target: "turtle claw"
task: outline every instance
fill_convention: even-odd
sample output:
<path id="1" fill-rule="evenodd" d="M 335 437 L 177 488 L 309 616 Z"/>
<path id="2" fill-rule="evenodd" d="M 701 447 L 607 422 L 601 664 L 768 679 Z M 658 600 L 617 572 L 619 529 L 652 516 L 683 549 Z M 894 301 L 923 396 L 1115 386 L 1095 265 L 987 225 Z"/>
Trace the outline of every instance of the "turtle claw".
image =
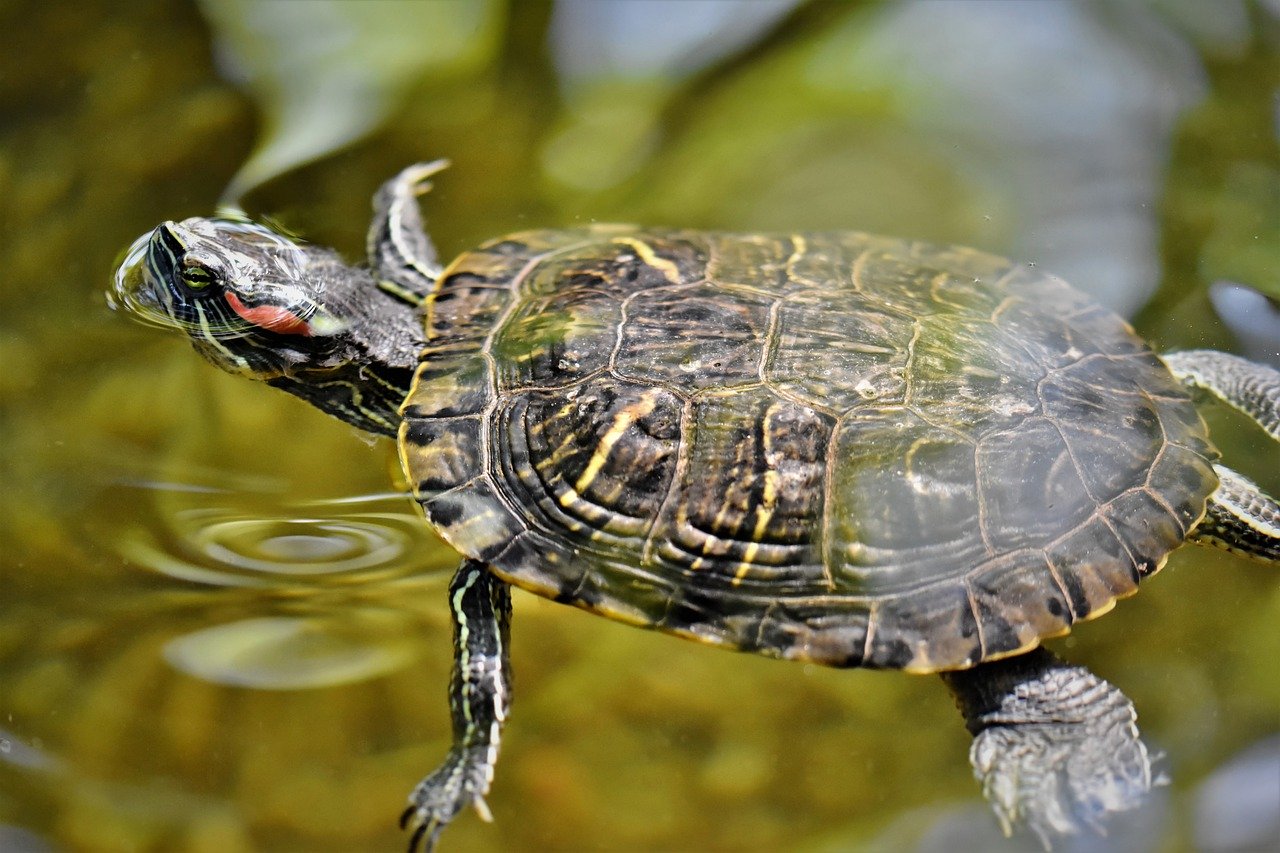
<path id="1" fill-rule="evenodd" d="M 493 823 L 493 815 L 488 805 L 483 796 L 477 795 L 473 801 L 472 806 L 478 817 L 484 822 L 489 823 Z"/>
<path id="2" fill-rule="evenodd" d="M 440 825 L 432 826 L 433 821 L 428 821 L 419 825 L 411 835 L 408 847 L 408 853 L 418 853 L 419 849 L 424 853 L 432 853 L 440 832 L 444 826 Z M 407 813 L 414 811 L 411 807 Z M 430 829 L 430 836 L 426 835 Z M 426 838 L 425 846 L 422 842 Z"/>
<path id="3" fill-rule="evenodd" d="M 409 805 L 400 816 L 400 827 L 404 830 L 412 828 L 408 849 L 409 853 L 432 853 L 440 835 L 448 824 L 468 805 L 475 809 L 480 818 L 488 822 L 492 822 L 492 814 L 484 798 L 491 780 L 492 771 L 485 750 L 458 750 L 454 749 L 435 771 L 420 782 L 409 798 Z"/>
<path id="4" fill-rule="evenodd" d="M 408 843 L 408 853 L 432 853 L 441 833 L 448 823 L 448 818 L 443 818 L 424 812 L 419 806 L 411 805 L 403 813 L 400 820 L 401 830 L 414 827 Z"/>
<path id="5" fill-rule="evenodd" d="M 443 171 L 451 166 L 451 161 L 446 158 L 439 158 L 433 161 L 416 163 L 402 171 L 401 177 L 416 186 L 419 195 L 424 194 L 430 190 L 431 186 L 427 179 Z"/>

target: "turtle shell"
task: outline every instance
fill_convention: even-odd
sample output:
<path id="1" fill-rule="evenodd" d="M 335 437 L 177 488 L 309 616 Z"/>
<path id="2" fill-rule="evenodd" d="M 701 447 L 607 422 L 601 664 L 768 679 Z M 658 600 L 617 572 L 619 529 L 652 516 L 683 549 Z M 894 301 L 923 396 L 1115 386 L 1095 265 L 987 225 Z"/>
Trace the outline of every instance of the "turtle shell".
<path id="1" fill-rule="evenodd" d="M 724 646 L 832 665 L 942 671 L 1016 653 L 1108 609 L 1158 568 L 1201 516 L 1216 482 L 1205 424 L 1170 372 L 1122 320 L 1057 278 L 985 253 L 854 233 L 750 235 L 595 227 L 516 234 L 462 255 L 446 270 L 427 306 L 427 347 L 403 410 L 400 444 L 404 469 L 429 519 L 451 545 L 519 587 L 614 618 Z"/>

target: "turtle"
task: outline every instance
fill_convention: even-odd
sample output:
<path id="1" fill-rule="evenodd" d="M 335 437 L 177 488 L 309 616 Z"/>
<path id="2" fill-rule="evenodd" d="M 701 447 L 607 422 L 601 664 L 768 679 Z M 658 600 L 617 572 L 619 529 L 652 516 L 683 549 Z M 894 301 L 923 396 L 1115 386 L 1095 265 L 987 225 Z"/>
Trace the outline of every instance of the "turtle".
<path id="1" fill-rule="evenodd" d="M 418 203 L 446 161 L 410 165 L 377 189 L 363 263 L 237 214 L 165 222 L 135 241 L 117 270 L 109 301 L 143 320 L 184 331 L 199 354 L 219 368 L 283 389 L 366 432 L 395 438 L 406 479 L 427 520 L 462 557 L 446 595 L 453 622 L 452 746 L 442 764 L 413 789 L 400 824 L 411 831 L 410 849 L 433 849 L 446 825 L 469 805 L 483 817 L 512 696 L 509 659 L 512 586 L 613 619 L 725 648 L 824 665 L 941 673 L 973 736 L 969 759 L 1001 825 L 1052 839 L 1093 829 L 1140 803 L 1154 781 L 1133 705 L 1113 684 L 1044 650 L 1040 644 L 1112 609 L 1186 541 L 1219 546 L 1263 562 L 1280 563 L 1280 504 L 1220 460 L 1196 405 L 1211 396 L 1238 410 L 1280 441 L 1280 371 L 1212 349 L 1156 354 L 1124 320 L 1053 275 L 982 251 L 856 232 L 730 233 L 601 224 L 503 235 L 440 264 Z"/>

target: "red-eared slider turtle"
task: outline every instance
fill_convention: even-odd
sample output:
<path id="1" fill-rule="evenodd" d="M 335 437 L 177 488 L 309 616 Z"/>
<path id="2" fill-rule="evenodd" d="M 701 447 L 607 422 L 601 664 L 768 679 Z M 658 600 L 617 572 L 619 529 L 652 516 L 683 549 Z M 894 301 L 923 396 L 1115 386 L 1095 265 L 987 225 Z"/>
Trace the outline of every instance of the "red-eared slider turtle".
<path id="1" fill-rule="evenodd" d="M 246 220 L 196 218 L 163 224 L 136 242 L 117 275 L 114 302 L 188 334 L 199 353 L 219 367 L 284 389 L 363 430 L 397 437 L 404 470 L 430 522 L 464 558 L 447 595 L 455 626 L 455 667 L 449 690 L 455 745 L 442 765 L 413 790 L 404 820 L 430 848 L 446 823 L 469 803 L 483 814 L 510 699 L 508 651 L 509 584 L 619 620 L 728 648 L 817 663 L 943 673 L 975 738 L 970 758 L 1003 824 L 1025 823 L 1044 837 L 1088 827 L 1139 802 L 1152 780 L 1131 703 L 1107 682 L 1038 650 L 1039 643 L 1112 608 L 1187 539 L 1280 563 L 1280 505 L 1219 463 L 1190 392 L 1216 394 L 1280 440 L 1280 373 L 1232 356 L 1202 350 L 1158 357 L 1117 317 L 1051 275 L 982 252 L 854 233 L 736 234 L 610 226 L 528 231 L 491 241 L 440 268 L 415 203 L 440 163 L 406 169 L 377 193 L 365 267 Z"/>

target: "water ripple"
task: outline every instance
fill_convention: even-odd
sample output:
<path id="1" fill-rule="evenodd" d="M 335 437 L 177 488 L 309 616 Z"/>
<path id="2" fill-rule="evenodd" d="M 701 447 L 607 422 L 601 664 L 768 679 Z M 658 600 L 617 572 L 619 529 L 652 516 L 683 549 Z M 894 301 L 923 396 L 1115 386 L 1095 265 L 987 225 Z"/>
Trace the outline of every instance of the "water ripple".
<path id="1" fill-rule="evenodd" d="M 131 562 L 174 578 L 218 586 L 263 586 L 296 583 L 360 582 L 404 574 L 424 563 L 423 556 L 434 544 L 429 528 L 402 496 L 375 495 L 352 499 L 310 502 L 297 507 L 298 513 L 261 513 L 226 507 L 227 495 L 190 493 L 182 495 L 186 507 L 157 512 L 155 527 L 129 530 L 115 540 L 116 550 Z M 190 507 L 193 500 L 219 504 Z"/>

